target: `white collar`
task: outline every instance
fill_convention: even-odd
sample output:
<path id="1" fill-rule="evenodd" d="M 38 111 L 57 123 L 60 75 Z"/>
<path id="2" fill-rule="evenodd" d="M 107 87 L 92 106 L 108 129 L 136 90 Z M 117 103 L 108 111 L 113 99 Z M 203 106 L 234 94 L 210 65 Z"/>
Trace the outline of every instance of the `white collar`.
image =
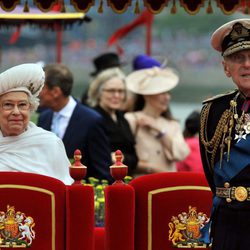
<path id="1" fill-rule="evenodd" d="M 70 118 L 76 105 L 77 105 L 77 103 L 72 96 L 69 96 L 69 100 L 67 104 L 58 112 L 54 112 L 54 115 L 59 114 L 63 116 L 63 117 L 67 117 Z"/>

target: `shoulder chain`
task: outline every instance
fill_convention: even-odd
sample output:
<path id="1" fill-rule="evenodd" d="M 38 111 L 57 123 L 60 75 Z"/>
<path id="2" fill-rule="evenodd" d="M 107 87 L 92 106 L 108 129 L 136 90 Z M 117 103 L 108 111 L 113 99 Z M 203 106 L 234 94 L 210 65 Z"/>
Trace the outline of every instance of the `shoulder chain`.
<path id="1" fill-rule="evenodd" d="M 201 142 L 204 146 L 207 154 L 211 154 L 211 158 L 209 163 L 211 169 L 213 168 L 216 154 L 216 152 L 217 152 L 219 145 L 222 153 L 224 150 L 225 145 L 224 144 L 225 136 L 228 131 L 228 127 L 229 121 L 231 117 L 231 113 L 230 110 L 226 109 L 223 113 L 216 127 L 215 133 L 211 139 L 212 140 L 208 140 L 207 129 L 207 124 L 209 113 L 210 108 L 212 103 L 210 102 L 205 105 L 201 113 L 201 121 L 200 132 Z"/>

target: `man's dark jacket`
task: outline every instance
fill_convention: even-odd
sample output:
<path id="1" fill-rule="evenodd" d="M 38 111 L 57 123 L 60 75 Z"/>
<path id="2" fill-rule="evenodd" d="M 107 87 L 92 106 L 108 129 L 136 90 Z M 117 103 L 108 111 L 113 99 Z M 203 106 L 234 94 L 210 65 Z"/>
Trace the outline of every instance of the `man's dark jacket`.
<path id="1" fill-rule="evenodd" d="M 74 155 L 74 151 L 77 149 L 81 150 L 83 156 L 82 159 L 82 163 L 88 167 L 87 172 L 87 177 L 91 176 L 100 179 L 106 179 L 110 181 L 112 180 L 109 171 L 109 167 L 112 163 L 111 164 L 111 159 L 109 143 L 105 132 L 105 128 L 103 124 L 103 119 L 100 114 L 93 110 L 79 103 L 78 102 L 73 112 L 63 138 L 63 142 L 65 146 L 66 152 L 69 159 L 72 159 Z M 53 111 L 49 109 L 42 112 L 39 117 L 37 125 L 49 131 L 51 130 L 51 126 L 53 114 Z M 58 164 L 60 164 L 60 159 L 58 159 Z"/>

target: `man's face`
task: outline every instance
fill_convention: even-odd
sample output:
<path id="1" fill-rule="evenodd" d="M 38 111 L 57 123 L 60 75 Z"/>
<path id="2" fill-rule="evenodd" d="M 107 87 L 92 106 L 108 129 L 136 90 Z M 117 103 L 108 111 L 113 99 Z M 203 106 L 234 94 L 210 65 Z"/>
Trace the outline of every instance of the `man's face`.
<path id="1" fill-rule="evenodd" d="M 225 74 L 229 77 L 231 77 L 234 82 L 242 93 L 249 97 L 250 97 L 250 50 L 244 50 L 237 52 L 230 55 L 224 58 L 224 62 L 223 60 L 222 63 L 224 67 Z"/>
<path id="2" fill-rule="evenodd" d="M 47 107 L 52 108 L 54 101 L 55 97 L 54 99 L 53 89 L 49 89 L 47 85 L 44 85 L 43 89 L 42 90 L 39 95 L 40 101 L 40 106 L 45 107 Z"/>

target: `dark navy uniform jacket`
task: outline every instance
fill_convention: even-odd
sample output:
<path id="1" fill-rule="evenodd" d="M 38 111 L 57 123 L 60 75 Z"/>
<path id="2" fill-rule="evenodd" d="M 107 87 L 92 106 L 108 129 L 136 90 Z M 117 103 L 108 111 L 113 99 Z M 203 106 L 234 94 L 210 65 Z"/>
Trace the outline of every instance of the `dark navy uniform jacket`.
<path id="1" fill-rule="evenodd" d="M 234 119 L 234 124 L 231 135 L 231 147 L 228 161 L 227 147 L 226 143 L 221 161 L 221 156 L 220 147 L 223 136 L 220 137 L 220 141 L 215 140 L 218 146 L 214 159 L 214 165 L 211 164 L 212 160 L 212 147 L 209 151 L 205 148 L 201 135 L 205 136 L 205 141 L 210 141 L 213 137 L 222 115 L 224 111 L 230 109 L 230 101 L 234 99 L 238 92 L 239 91 L 232 91 L 234 92 L 212 98 L 209 100 L 205 101 L 201 113 L 200 147 L 204 171 L 214 196 L 213 201 L 213 207 L 211 215 L 211 220 L 210 237 L 212 237 L 213 243 L 212 250 L 241 250 L 249 248 L 250 222 L 250 201 L 245 201 L 241 202 L 236 200 L 229 202 L 224 198 L 216 196 L 216 187 L 224 187 L 225 182 L 229 183 L 231 187 L 237 187 L 239 186 L 250 187 L 250 134 L 239 141 L 235 140 L 235 126 L 237 123 Z M 235 111 L 238 115 L 240 117 L 242 113 L 241 109 L 245 100 L 241 94 L 239 94 L 236 100 L 237 106 Z M 204 115 L 207 105 L 211 105 L 208 115 L 206 120 Z"/>
<path id="2" fill-rule="evenodd" d="M 234 99 L 238 91 L 232 91 L 232 92 L 212 98 L 204 102 L 204 106 L 206 105 L 211 104 L 208 116 L 207 124 L 204 125 L 205 129 L 204 133 L 208 142 L 214 135 L 219 121 L 222 115 L 225 110 L 230 108 L 230 101 Z M 241 172 L 244 171 L 244 168 L 237 173 L 235 172 L 233 177 L 231 173 L 227 177 L 227 173 L 231 169 L 225 169 L 225 160 L 222 164 L 221 168 L 224 169 L 225 178 L 223 179 L 216 180 L 216 177 L 214 173 L 214 166 L 211 166 L 211 153 L 207 152 L 201 140 L 201 135 L 200 138 L 200 145 L 202 160 L 203 165 L 206 176 L 212 191 L 215 193 L 215 189 L 216 183 L 222 183 L 222 188 L 225 181 L 227 181 L 235 185 L 237 182 L 238 175 L 241 175 Z M 241 108 L 244 102 L 244 99 L 240 94 L 237 99 L 237 112 L 239 116 L 242 114 Z M 215 158 L 214 163 L 218 165 L 220 164 L 220 146 L 218 147 Z M 235 125 L 232 131 L 231 152 L 236 143 L 235 136 Z M 230 159 L 228 164 L 233 163 L 234 159 L 230 152 Z M 227 153 L 227 148 L 225 144 L 224 155 L 226 159 L 225 152 Z M 242 185 L 247 183 L 250 187 L 250 179 L 245 183 L 241 183 Z M 204 111 L 204 107 L 201 112 L 201 118 Z M 242 159 L 237 159 L 238 163 Z M 250 163 L 250 154 L 249 156 L 249 165 Z M 250 141 L 250 134 L 248 139 Z M 205 121 L 201 121 L 201 123 Z M 220 140 L 219 146 L 221 142 Z M 244 139 L 241 140 L 244 141 Z"/>

